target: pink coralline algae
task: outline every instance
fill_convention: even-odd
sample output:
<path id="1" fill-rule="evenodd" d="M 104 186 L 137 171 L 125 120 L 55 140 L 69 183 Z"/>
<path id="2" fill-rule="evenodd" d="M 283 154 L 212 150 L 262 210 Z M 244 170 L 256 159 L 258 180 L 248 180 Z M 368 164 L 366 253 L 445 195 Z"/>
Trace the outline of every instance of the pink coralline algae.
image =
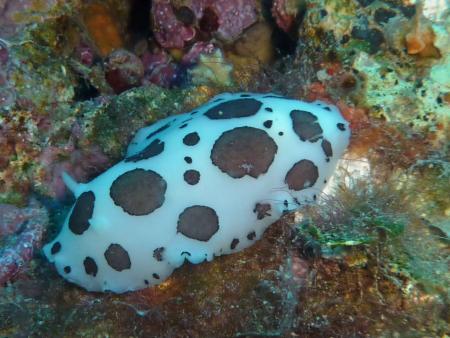
<path id="1" fill-rule="evenodd" d="M 218 37 L 226 41 L 234 41 L 242 32 L 242 31 L 257 21 L 257 17 L 255 7 L 255 2 L 252 0 L 237 0 L 233 1 L 227 0 L 208 1 L 206 8 L 211 8 L 218 17 L 218 21 L 219 27 L 217 31 Z"/>
<path id="2" fill-rule="evenodd" d="M 295 11 L 293 14 L 288 8 L 289 0 L 274 0 L 272 7 L 272 14 L 275 19 L 276 23 L 280 28 L 286 32 L 289 32 L 292 27 L 295 20 Z"/>
<path id="3" fill-rule="evenodd" d="M 81 182 L 87 181 L 93 173 L 101 171 L 106 169 L 110 163 L 106 155 L 101 152 L 98 147 L 92 146 L 82 150 L 76 149 L 70 141 L 68 146 L 64 148 L 49 146 L 44 150 L 39 159 L 44 169 L 44 181 L 50 195 L 60 200 L 64 199 L 67 193 L 67 189 L 61 178 L 62 173 L 66 172 L 76 179 Z"/>
<path id="4" fill-rule="evenodd" d="M 190 0 L 186 5 L 176 8 L 172 5 L 169 0 L 161 0 L 153 2 L 152 12 L 154 27 L 154 36 L 162 48 L 181 48 L 185 47 L 187 43 L 192 41 L 196 38 L 206 39 L 211 34 L 224 41 L 232 41 L 239 37 L 242 32 L 257 21 L 257 14 L 256 5 L 254 0 Z"/>
<path id="5" fill-rule="evenodd" d="M 168 0 L 153 1 L 152 12 L 154 27 L 153 31 L 156 39 L 163 48 L 183 48 L 186 42 L 191 41 L 195 35 L 195 29 L 185 24 L 181 21 L 177 19 L 172 6 Z"/>
<path id="6" fill-rule="evenodd" d="M 6 204 L 0 204 L 0 238 L 9 237 L 3 242 L 6 242 L 0 250 L 0 286 L 14 279 L 19 273 L 23 271 L 29 261 L 33 258 L 34 252 L 42 247 L 42 238 L 49 221 L 46 209 L 40 205 L 37 201 L 32 200 L 27 208 L 20 208 Z"/>
<path id="7" fill-rule="evenodd" d="M 186 54 L 184 54 L 181 63 L 185 65 L 192 65 L 197 63 L 199 59 L 201 54 L 213 54 L 216 48 L 212 43 L 200 41 L 201 42 L 196 42 Z"/>
<path id="8" fill-rule="evenodd" d="M 129 89 L 140 85 L 144 74 L 144 68 L 140 59 L 134 54 L 122 48 L 111 53 L 107 58 L 105 64 L 105 75 L 106 79 L 109 84 L 117 94 Z"/>
<path id="9" fill-rule="evenodd" d="M 177 67 L 171 60 L 170 56 L 166 52 L 162 51 L 157 51 L 153 53 L 148 52 L 143 55 L 141 59 L 144 67 L 144 77 L 142 81 L 142 85 L 148 85 L 152 83 L 165 88 L 169 88 L 176 77 L 177 73 Z"/>
<path id="10" fill-rule="evenodd" d="M 76 48 L 75 53 L 75 58 L 84 65 L 89 67 L 92 66 L 94 59 L 94 52 L 92 48 L 86 44 L 82 43 Z"/>
<path id="11" fill-rule="evenodd" d="M 170 55 L 163 50 L 156 50 L 152 52 L 147 52 L 142 55 L 141 60 L 144 67 L 144 77 L 142 81 L 142 85 L 148 85 L 152 83 L 165 88 L 169 88 L 175 84 L 182 82 L 183 72 L 188 68 L 198 63 L 201 54 L 211 54 L 217 49 L 211 42 L 200 41 L 193 44 L 187 52 L 182 57 L 179 63 L 176 63 Z"/>

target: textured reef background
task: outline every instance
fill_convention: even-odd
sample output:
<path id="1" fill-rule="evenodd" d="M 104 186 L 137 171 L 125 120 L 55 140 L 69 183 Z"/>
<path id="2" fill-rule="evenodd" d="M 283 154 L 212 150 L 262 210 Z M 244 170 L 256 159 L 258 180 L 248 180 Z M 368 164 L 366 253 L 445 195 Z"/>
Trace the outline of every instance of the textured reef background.
<path id="1" fill-rule="evenodd" d="M 355 0 L 140 0 L 117 1 L 0 0 L 0 337 L 109 337 L 138 336 L 187 337 L 372 337 L 445 337 L 449 335 L 450 132 L 450 14 L 447 1 Z M 274 223 L 261 241 L 245 251 L 198 265 L 185 265 L 160 286 L 123 295 L 89 293 L 64 281 L 45 260 L 40 247 L 55 235 L 73 200 L 59 177 L 64 169 L 79 181 L 88 181 L 122 158 L 127 143 L 137 129 L 166 116 L 186 111 L 222 91 L 276 92 L 305 100 L 321 99 L 337 105 L 352 125 L 352 144 L 328 190 L 319 199 L 319 204 L 309 206 Z"/>

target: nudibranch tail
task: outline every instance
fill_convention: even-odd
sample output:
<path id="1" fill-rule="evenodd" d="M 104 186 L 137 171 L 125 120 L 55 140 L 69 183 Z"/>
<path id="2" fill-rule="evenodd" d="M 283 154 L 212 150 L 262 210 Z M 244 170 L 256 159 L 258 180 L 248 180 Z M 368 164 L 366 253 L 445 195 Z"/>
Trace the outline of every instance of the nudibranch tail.
<path id="1" fill-rule="evenodd" d="M 64 171 L 61 176 L 63 181 L 69 190 L 73 193 L 76 198 L 78 198 L 84 190 L 84 188 L 85 184 L 81 183 L 79 183 L 72 177 L 66 172 Z"/>

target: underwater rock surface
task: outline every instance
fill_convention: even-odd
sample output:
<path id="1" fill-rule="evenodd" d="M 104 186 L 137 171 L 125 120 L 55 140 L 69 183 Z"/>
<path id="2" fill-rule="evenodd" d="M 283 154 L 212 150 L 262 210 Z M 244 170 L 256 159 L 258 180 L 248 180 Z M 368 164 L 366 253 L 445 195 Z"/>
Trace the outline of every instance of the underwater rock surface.
<path id="1" fill-rule="evenodd" d="M 230 1 L 245 7 L 229 27 L 218 19 L 234 13 L 225 9 L 220 13 L 207 1 L 36 1 L 0 1 L 0 201 L 5 208 L 0 218 L 12 210 L 23 212 L 36 201 L 43 223 L 9 221 L 0 236 L 0 253 L 14 247 L 14 260 L 2 261 L 0 270 L 17 269 L 0 288 L 0 336 L 199 336 L 206 337 L 269 336 L 332 337 L 448 336 L 449 280 L 449 130 L 450 102 L 449 71 L 449 9 L 446 1 L 330 1 L 318 0 Z M 198 265 L 184 264 L 160 285 L 123 295 L 89 293 L 63 280 L 49 265 L 41 251 L 23 250 L 21 234 L 34 223 L 43 236 L 36 243 L 54 238 L 74 202 L 60 178 L 61 171 L 69 171 L 77 181 L 88 182 L 123 158 L 134 131 L 158 120 L 190 110 L 223 92 L 272 92 L 306 101 L 320 100 L 337 106 L 349 123 L 352 134 L 349 149 L 339 163 L 337 174 L 317 198 L 317 204 L 287 215 L 267 229 L 261 239 L 248 249 Z M 164 3 L 187 33 L 175 49 L 157 40 L 152 3 Z M 107 78 L 106 58 L 119 49 L 132 56 L 119 66 L 126 72 L 131 69 L 132 88 L 117 95 Z M 118 88 L 128 88 L 130 77 L 117 77 Z M 178 36 L 169 36 L 168 43 L 175 43 Z"/>

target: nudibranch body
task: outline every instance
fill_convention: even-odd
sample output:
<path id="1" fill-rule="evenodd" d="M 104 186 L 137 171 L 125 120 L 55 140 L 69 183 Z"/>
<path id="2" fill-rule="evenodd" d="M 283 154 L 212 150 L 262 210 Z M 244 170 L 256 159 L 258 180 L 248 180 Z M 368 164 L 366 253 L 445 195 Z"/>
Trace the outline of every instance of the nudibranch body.
<path id="1" fill-rule="evenodd" d="M 303 203 L 315 200 L 332 174 L 338 160 L 348 145 L 350 134 L 348 125 L 336 107 L 317 101 L 308 103 L 271 94 L 227 93 L 215 97 L 207 103 L 188 113 L 169 117 L 138 131 L 128 148 L 125 159 L 88 183 L 77 183 L 66 174 L 65 181 L 77 198 L 58 236 L 44 248 L 45 254 L 64 278 L 91 291 L 127 292 L 160 283 L 187 260 L 195 264 L 211 260 L 216 256 L 233 253 L 247 248 L 260 238 L 267 227 L 281 217 L 285 211 L 296 209 Z"/>

